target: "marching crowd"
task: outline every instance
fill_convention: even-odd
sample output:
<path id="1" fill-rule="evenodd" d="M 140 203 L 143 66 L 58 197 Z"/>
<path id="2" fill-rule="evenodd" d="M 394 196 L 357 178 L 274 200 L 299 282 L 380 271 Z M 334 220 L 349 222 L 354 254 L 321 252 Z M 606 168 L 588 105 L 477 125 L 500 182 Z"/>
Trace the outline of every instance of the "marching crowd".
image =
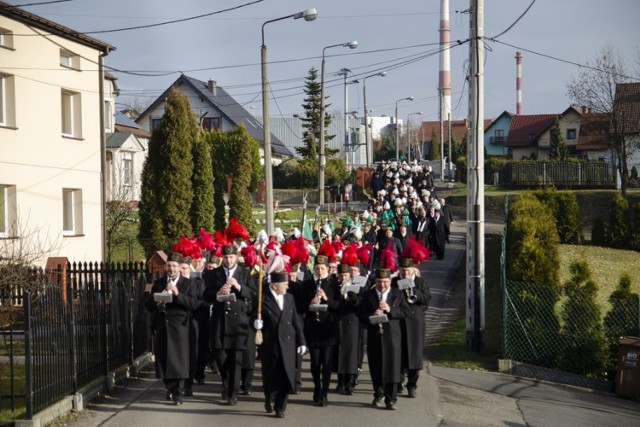
<path id="1" fill-rule="evenodd" d="M 366 353 L 373 387 L 373 406 L 395 410 L 398 392 L 416 398 L 419 374 L 422 369 L 426 311 L 430 300 L 429 286 L 417 267 L 432 256 L 442 260 L 452 218 L 444 199 L 437 200 L 430 169 L 417 164 L 382 162 L 372 179 L 371 187 L 374 197 L 364 213 L 344 221 L 340 230 L 325 222 L 314 234 L 313 239 L 305 239 L 295 227 L 287 238 L 278 228 L 272 237 L 261 231 L 254 240 L 233 218 L 226 230 L 212 235 L 201 229 L 197 238 L 181 238 L 167 258 L 166 276 L 156 279 L 147 297 L 146 306 L 151 313 L 157 375 L 164 380 L 167 399 L 180 406 L 184 397 L 193 395 L 194 384 L 204 384 L 207 366 L 219 372 L 222 383 L 222 397 L 230 406 L 238 405 L 238 395 L 251 395 L 256 358 L 260 360 L 265 411 L 284 418 L 289 393 L 300 393 L 302 358 L 308 351 L 313 382 L 313 402 L 322 407 L 328 406 L 331 380 L 336 374 L 338 394 L 353 395 Z"/>

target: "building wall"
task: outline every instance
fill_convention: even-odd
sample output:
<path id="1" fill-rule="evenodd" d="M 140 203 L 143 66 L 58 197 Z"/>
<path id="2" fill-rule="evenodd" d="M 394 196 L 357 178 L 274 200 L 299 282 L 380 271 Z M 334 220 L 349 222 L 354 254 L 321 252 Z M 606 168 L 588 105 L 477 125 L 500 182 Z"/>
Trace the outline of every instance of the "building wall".
<path id="1" fill-rule="evenodd" d="M 511 121 L 511 117 L 507 115 L 503 115 L 497 119 L 497 120 L 484 134 L 484 146 L 488 155 L 503 155 L 507 154 L 507 149 L 505 146 L 507 139 Z M 503 130 L 503 142 L 497 142 L 495 138 L 495 130 Z"/>
<path id="2" fill-rule="evenodd" d="M 0 53 L 0 73 L 14 77 L 14 102 L 15 120 L 13 128 L 0 127 L 0 184 L 15 186 L 16 236 L 34 232 L 33 237 L 44 250 L 53 249 L 45 256 L 66 256 L 75 261 L 101 261 L 102 243 L 101 234 L 100 165 L 100 106 L 98 66 L 99 51 L 57 36 L 37 37 L 31 28 L 0 15 L 0 26 L 20 35 L 35 35 L 13 37 L 13 50 L 3 49 Z M 80 94 L 81 134 L 76 138 L 62 137 L 62 89 Z M 63 206 L 62 197 L 64 188 L 82 191 L 82 205 L 78 212 L 82 218 L 82 231 L 73 236 L 63 236 Z M 78 58 L 81 72 L 60 66 L 60 45 L 84 58 Z"/>

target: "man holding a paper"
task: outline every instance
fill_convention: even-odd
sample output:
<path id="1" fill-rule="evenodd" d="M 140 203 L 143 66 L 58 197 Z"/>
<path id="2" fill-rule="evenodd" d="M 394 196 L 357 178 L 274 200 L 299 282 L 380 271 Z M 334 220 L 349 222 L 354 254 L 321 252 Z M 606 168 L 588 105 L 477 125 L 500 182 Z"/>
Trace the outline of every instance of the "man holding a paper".
<path id="1" fill-rule="evenodd" d="M 358 316 L 367 328 L 367 355 L 374 392 L 374 399 L 372 404 L 377 407 L 381 407 L 383 399 L 387 410 L 396 410 L 397 387 L 401 381 L 401 328 L 400 321 L 405 318 L 408 307 L 403 293 L 398 289 L 391 288 L 391 271 L 387 269 L 377 269 L 375 273 L 375 287 L 364 292 L 358 306 Z"/>
<path id="2" fill-rule="evenodd" d="M 184 386 L 184 381 L 190 376 L 190 363 L 189 340 L 190 336 L 189 321 L 191 311 L 196 309 L 200 302 L 193 287 L 189 286 L 189 280 L 180 275 L 180 264 L 183 260 L 181 253 L 173 253 L 168 256 L 166 267 L 166 277 L 160 278 L 154 281 L 150 294 L 146 301 L 146 308 L 155 314 L 155 348 L 156 371 L 158 376 L 163 379 L 166 389 L 166 397 L 177 405 L 182 405 L 181 390 Z"/>

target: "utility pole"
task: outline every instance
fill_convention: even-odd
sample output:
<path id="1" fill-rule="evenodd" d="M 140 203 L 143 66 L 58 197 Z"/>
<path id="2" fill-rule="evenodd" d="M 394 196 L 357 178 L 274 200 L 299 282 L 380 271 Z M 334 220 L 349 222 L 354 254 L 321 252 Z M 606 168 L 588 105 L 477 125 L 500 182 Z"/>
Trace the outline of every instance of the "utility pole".
<path id="1" fill-rule="evenodd" d="M 466 325 L 466 337 L 467 345 L 478 352 L 482 350 L 485 325 L 484 295 L 485 285 L 484 207 L 484 131 L 483 127 L 484 121 L 484 49 L 483 45 L 484 29 L 484 0 L 470 0 L 470 37 L 469 114 L 468 121 L 470 125 L 469 131 L 467 185 L 467 247 L 466 296 L 467 300 Z"/>

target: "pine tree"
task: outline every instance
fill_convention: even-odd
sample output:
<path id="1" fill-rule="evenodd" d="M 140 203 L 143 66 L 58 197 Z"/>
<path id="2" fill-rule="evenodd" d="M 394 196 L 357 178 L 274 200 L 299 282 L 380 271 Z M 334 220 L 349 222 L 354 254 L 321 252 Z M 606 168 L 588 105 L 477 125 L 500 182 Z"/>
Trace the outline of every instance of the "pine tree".
<path id="1" fill-rule="evenodd" d="M 550 132 L 550 145 L 549 158 L 552 160 L 565 160 L 568 156 L 569 152 L 561 132 L 559 124 L 559 120 L 556 118 L 553 126 Z"/>
<path id="2" fill-rule="evenodd" d="M 194 167 L 192 181 L 194 195 L 191 208 L 191 222 L 192 228 L 194 235 L 202 227 L 209 231 L 213 231 L 214 221 L 214 178 L 211 157 L 211 148 L 209 144 L 205 142 L 198 131 L 198 136 L 193 146 L 193 158 Z"/>
<path id="3" fill-rule="evenodd" d="M 230 162 L 226 159 L 232 159 L 234 154 L 229 148 L 228 139 L 225 133 L 221 131 L 213 130 L 203 135 L 211 149 L 211 159 L 214 178 L 214 229 L 221 231 L 226 227 L 225 212 L 226 203 L 225 205 L 224 195 L 227 191 L 227 177 L 230 173 Z"/>
<path id="4" fill-rule="evenodd" d="M 302 126 L 305 129 L 303 133 L 303 146 L 294 148 L 297 153 L 306 159 L 318 159 L 319 153 L 321 103 L 321 84 L 317 81 L 318 75 L 318 70 L 311 68 L 305 82 L 305 95 L 303 107 L 305 111 L 305 117 L 301 118 L 303 123 Z M 325 144 L 325 156 L 330 157 L 341 151 L 337 149 L 332 149 L 327 146 L 328 141 L 332 140 L 336 136 L 327 134 L 327 130 L 332 121 L 332 117 L 326 111 L 331 104 L 326 104 L 327 95 L 325 98 L 325 111 L 324 124 L 325 134 L 324 138 Z"/>
<path id="5" fill-rule="evenodd" d="M 429 160 L 433 161 L 440 160 L 440 150 L 441 146 L 440 141 L 432 131 L 431 145 L 430 146 L 429 156 Z"/>
<path id="6" fill-rule="evenodd" d="M 628 227 L 628 219 L 629 205 L 627 200 L 619 194 L 616 194 L 611 201 L 611 206 L 609 210 L 609 226 L 607 226 L 609 246 L 615 248 L 627 248 L 629 244 Z"/>
<path id="7" fill-rule="evenodd" d="M 197 123 L 186 96 L 173 89 L 167 99 L 163 116 L 159 127 L 153 131 L 149 144 L 149 155 L 144 166 L 142 180 L 142 194 L 139 212 L 140 224 L 139 239 L 147 254 L 151 254 L 156 250 L 169 248 L 182 235 L 190 235 L 192 230 L 190 218 L 190 212 L 193 196 L 191 179 L 193 174 L 192 144 L 194 140 L 193 123 Z"/>

